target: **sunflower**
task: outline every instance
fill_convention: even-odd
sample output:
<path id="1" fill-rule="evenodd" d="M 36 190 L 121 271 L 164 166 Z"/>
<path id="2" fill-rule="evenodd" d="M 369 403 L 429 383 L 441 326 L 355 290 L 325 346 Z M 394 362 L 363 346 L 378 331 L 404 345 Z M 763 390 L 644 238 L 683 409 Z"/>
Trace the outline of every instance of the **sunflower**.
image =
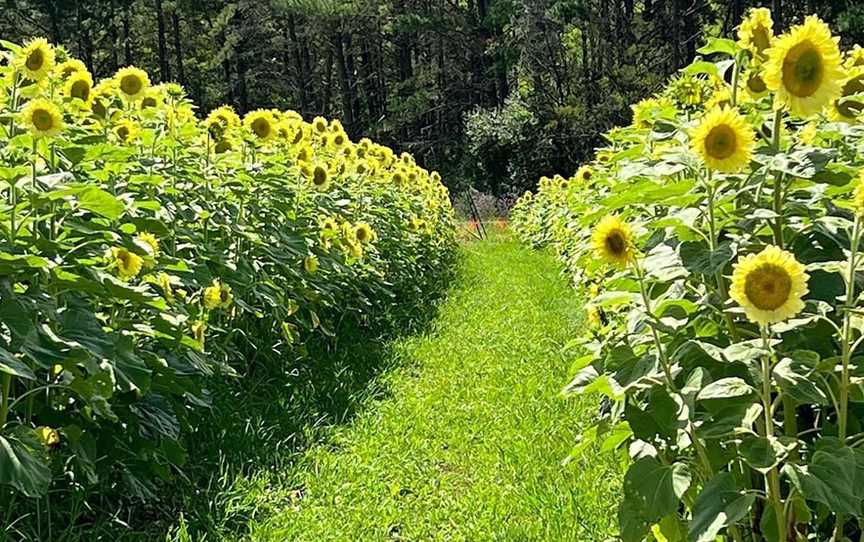
<path id="1" fill-rule="evenodd" d="M 758 100 L 769 94 L 769 92 L 762 75 L 758 70 L 751 70 L 744 78 L 743 87 L 747 94 L 754 100 Z"/>
<path id="2" fill-rule="evenodd" d="M 859 67 L 864 67 L 864 48 L 857 44 L 855 44 L 852 49 L 846 52 L 844 56 L 844 66 L 848 69 Z"/>
<path id="3" fill-rule="evenodd" d="M 191 329 L 194 337 L 197 343 L 203 348 L 205 340 L 205 335 L 207 327 L 206 323 L 202 321 L 198 321 L 192 324 Z"/>
<path id="4" fill-rule="evenodd" d="M 135 122 L 127 119 L 121 121 L 114 127 L 113 132 L 119 142 L 125 144 L 133 142 L 140 131 L 140 126 Z"/>
<path id="5" fill-rule="evenodd" d="M 108 107 L 112 105 L 114 85 L 112 80 L 103 80 L 92 89 L 91 94 L 90 110 L 98 119 L 106 119 L 108 115 Z"/>
<path id="6" fill-rule="evenodd" d="M 150 84 L 149 75 L 143 70 L 132 66 L 121 68 L 114 76 L 115 83 L 121 94 L 126 98 L 133 101 L 143 97 Z"/>
<path id="7" fill-rule="evenodd" d="M 150 87 L 145 92 L 141 100 L 140 105 L 142 109 L 153 108 L 159 107 L 163 102 L 163 95 L 159 88 L 155 87 Z"/>
<path id="8" fill-rule="evenodd" d="M 319 223 L 320 236 L 325 237 L 334 237 L 338 232 L 339 227 L 335 220 L 331 217 L 325 217 Z"/>
<path id="9" fill-rule="evenodd" d="M 112 255 L 114 259 L 114 266 L 117 268 L 119 277 L 123 280 L 129 280 L 136 277 L 141 271 L 143 264 L 143 258 L 125 248 L 115 248 L 112 249 Z"/>
<path id="10" fill-rule="evenodd" d="M 770 48 L 774 38 L 773 29 L 773 22 L 770 10 L 766 8 L 756 8 L 750 10 L 740 26 L 738 30 L 738 43 L 741 48 L 751 51 L 756 56 L 764 59 L 766 51 Z"/>
<path id="11" fill-rule="evenodd" d="M 593 169 L 586 165 L 584 165 L 578 169 L 574 177 L 578 182 L 582 183 L 586 183 L 590 182 L 593 176 Z"/>
<path id="12" fill-rule="evenodd" d="M 348 139 L 347 134 L 343 131 L 338 131 L 334 133 L 331 141 L 333 146 L 338 149 L 342 148 L 344 146 L 348 143 Z"/>
<path id="13" fill-rule="evenodd" d="M 60 443 L 60 436 L 57 430 L 47 426 L 40 426 L 34 430 L 38 439 L 42 444 L 44 446 L 48 448 L 54 447 Z"/>
<path id="14" fill-rule="evenodd" d="M 55 71 L 63 80 L 78 72 L 88 72 L 86 65 L 81 60 L 73 58 L 70 58 L 61 63 L 56 66 Z"/>
<path id="15" fill-rule="evenodd" d="M 275 119 L 271 112 L 267 110 L 259 110 L 248 113 L 244 118 L 244 126 L 261 141 L 267 141 L 275 137 L 276 133 Z"/>
<path id="16" fill-rule="evenodd" d="M 806 145 L 813 145 L 818 135 L 818 123 L 811 121 L 806 124 L 799 132 L 799 137 L 800 141 Z"/>
<path id="17" fill-rule="evenodd" d="M 296 158 L 298 162 L 305 162 L 307 163 L 312 161 L 314 154 L 313 148 L 309 145 L 303 145 L 297 152 Z"/>
<path id="18" fill-rule="evenodd" d="M 326 167 L 320 163 L 311 168 L 311 175 L 309 175 L 310 180 L 314 186 L 320 190 L 324 191 L 328 189 L 330 183 L 329 178 L 329 174 Z"/>
<path id="19" fill-rule="evenodd" d="M 228 130 L 236 127 L 240 125 L 240 118 L 231 106 L 221 106 L 211 111 L 204 121 L 205 126 L 210 132 L 213 137 L 219 139 Z"/>
<path id="20" fill-rule="evenodd" d="M 691 136 L 691 145 L 710 169 L 730 173 L 738 171 L 750 162 L 751 152 L 755 142 L 755 137 L 752 129 L 743 117 L 733 109 L 727 108 L 715 108 L 706 115 Z"/>
<path id="21" fill-rule="evenodd" d="M 314 129 L 317 133 L 322 134 L 326 132 L 328 127 L 327 119 L 319 116 L 313 119 L 312 125 Z"/>
<path id="22" fill-rule="evenodd" d="M 80 100 L 87 107 L 90 103 L 93 85 L 93 79 L 87 71 L 76 71 L 69 76 L 64 86 L 64 95 L 68 98 L 74 100 Z"/>
<path id="23" fill-rule="evenodd" d="M 734 265 L 730 297 L 744 308 L 748 319 L 763 326 L 783 321 L 798 314 L 804 307 L 802 297 L 808 293 L 807 281 L 809 277 L 806 273 L 804 265 L 796 261 L 794 255 L 775 246 L 768 246 L 758 254 L 750 254 L 740 260 Z"/>
<path id="24" fill-rule="evenodd" d="M 842 93 L 840 99 L 834 101 L 828 109 L 828 117 L 833 121 L 843 121 L 849 123 L 854 123 L 858 121 L 864 108 L 864 100 L 856 95 L 864 93 L 864 66 L 850 69 L 849 76 L 842 89 Z"/>
<path id="25" fill-rule="evenodd" d="M 371 242 L 375 239 L 376 235 L 374 231 L 369 224 L 362 222 L 355 225 L 355 232 L 354 236 L 356 240 L 362 244 L 366 244 Z"/>
<path id="26" fill-rule="evenodd" d="M 55 64 L 55 54 L 54 50 L 45 38 L 36 38 L 26 43 L 14 60 L 14 66 L 28 79 L 34 81 L 41 81 L 47 77 L 54 68 Z"/>
<path id="27" fill-rule="evenodd" d="M 630 106 L 633 114 L 632 126 L 636 128 L 649 128 L 653 125 L 655 110 L 660 106 L 659 101 L 655 98 L 648 98 Z"/>
<path id="28" fill-rule="evenodd" d="M 776 93 L 775 100 L 775 107 L 787 107 L 794 115 L 809 116 L 817 113 L 840 96 L 845 75 L 842 68 L 840 50 L 827 25 L 816 16 L 808 16 L 803 24 L 793 27 L 788 34 L 779 37 L 767 52 L 768 58 L 765 68 L 764 80 L 768 88 Z"/>
<path id="29" fill-rule="evenodd" d="M 319 261 L 316 255 L 310 255 L 305 258 L 303 263 L 305 271 L 310 274 L 314 274 L 317 270 L 319 266 Z"/>
<path id="30" fill-rule="evenodd" d="M 623 268 L 632 260 L 635 254 L 632 231 L 629 225 L 622 221 L 616 216 L 608 215 L 597 224 L 592 235 L 592 246 L 596 255 L 612 264 Z"/>
<path id="31" fill-rule="evenodd" d="M 165 298 L 170 301 L 174 299 L 174 295 L 171 276 L 166 273 L 162 272 L 158 276 L 156 281 L 158 285 L 162 290 Z"/>
<path id="32" fill-rule="evenodd" d="M 60 133 L 63 127 L 63 121 L 61 112 L 57 105 L 50 101 L 41 98 L 29 101 L 21 113 L 21 121 L 32 134 L 37 137 L 53 137 Z"/>
<path id="33" fill-rule="evenodd" d="M 151 256 L 155 258 L 159 253 L 159 242 L 157 237 L 153 233 L 147 232 L 142 232 L 136 236 L 135 240 L 150 253 Z"/>

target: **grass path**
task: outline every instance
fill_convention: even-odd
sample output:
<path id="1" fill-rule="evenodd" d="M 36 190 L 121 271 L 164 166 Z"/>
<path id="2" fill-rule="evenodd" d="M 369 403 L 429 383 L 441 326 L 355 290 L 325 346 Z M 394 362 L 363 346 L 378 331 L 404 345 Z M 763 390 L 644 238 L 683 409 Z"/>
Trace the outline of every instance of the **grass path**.
<path id="1" fill-rule="evenodd" d="M 389 396 L 372 401 L 352 423 L 334 430 L 328 441 L 309 450 L 287 476 L 291 487 L 288 505 L 276 515 L 250 524 L 252 540 L 367 541 L 500 540 L 601 541 L 612 534 L 618 469 L 607 457 L 561 468 L 560 462 L 571 449 L 578 431 L 596 407 L 594 402 L 563 401 L 557 395 L 567 378 L 568 358 L 562 354 L 564 344 L 577 333 L 581 322 L 581 305 L 559 274 L 553 258 L 522 248 L 512 242 L 485 242 L 466 245 L 463 279 L 443 305 L 439 317 L 428 333 L 399 341 L 390 350 L 400 360 L 382 377 Z"/>

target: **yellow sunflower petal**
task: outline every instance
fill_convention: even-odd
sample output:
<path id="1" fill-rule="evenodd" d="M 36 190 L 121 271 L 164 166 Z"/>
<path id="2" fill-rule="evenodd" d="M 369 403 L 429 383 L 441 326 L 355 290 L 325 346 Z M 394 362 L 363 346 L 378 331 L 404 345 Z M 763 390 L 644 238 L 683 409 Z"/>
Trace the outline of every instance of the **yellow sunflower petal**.
<path id="1" fill-rule="evenodd" d="M 693 148 L 710 169 L 733 174 L 749 164 L 755 141 L 755 136 L 753 130 L 743 117 L 735 109 L 725 108 L 715 108 L 706 115 L 692 134 L 691 143 Z"/>
<path id="2" fill-rule="evenodd" d="M 798 314 L 804 307 L 803 297 L 809 292 L 807 282 L 809 277 L 805 271 L 805 266 L 797 261 L 794 255 L 775 246 L 768 246 L 758 254 L 750 254 L 740 259 L 734 266 L 730 296 L 735 301 L 742 306 L 749 320 L 764 326 L 784 321 Z"/>

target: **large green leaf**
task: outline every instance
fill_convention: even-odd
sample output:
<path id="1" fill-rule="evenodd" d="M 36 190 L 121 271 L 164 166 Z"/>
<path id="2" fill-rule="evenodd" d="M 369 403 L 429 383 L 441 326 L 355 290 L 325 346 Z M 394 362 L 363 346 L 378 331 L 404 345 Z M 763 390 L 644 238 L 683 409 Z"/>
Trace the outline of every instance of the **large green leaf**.
<path id="1" fill-rule="evenodd" d="M 783 470 L 798 490 L 809 500 L 825 504 L 831 511 L 858 517 L 861 513 L 861 498 L 856 489 L 856 458 L 852 449 L 847 446 L 834 446 L 817 451 L 807 465 L 787 464 Z"/>
<path id="2" fill-rule="evenodd" d="M 43 497 L 47 492 L 51 477 L 51 471 L 39 455 L 41 451 L 36 442 L 24 442 L 11 435 L 7 437 L 0 436 L 0 484 L 9 485 L 17 489 L 29 497 Z"/>
<path id="3" fill-rule="evenodd" d="M 688 532 L 688 541 L 693 542 L 714 542 L 718 534 L 726 527 L 735 523 L 745 517 L 755 501 L 755 496 L 751 494 L 746 494 L 737 487 L 731 472 L 720 472 L 707 482 L 693 505 L 693 515 Z"/>
<path id="4" fill-rule="evenodd" d="M 634 462 L 629 468 L 624 480 L 625 499 L 629 506 L 635 506 L 645 518 L 652 523 L 677 510 L 680 499 L 691 485 L 691 475 L 686 464 L 678 463 L 671 465 L 664 465 L 655 458 L 651 457 L 645 457 Z"/>

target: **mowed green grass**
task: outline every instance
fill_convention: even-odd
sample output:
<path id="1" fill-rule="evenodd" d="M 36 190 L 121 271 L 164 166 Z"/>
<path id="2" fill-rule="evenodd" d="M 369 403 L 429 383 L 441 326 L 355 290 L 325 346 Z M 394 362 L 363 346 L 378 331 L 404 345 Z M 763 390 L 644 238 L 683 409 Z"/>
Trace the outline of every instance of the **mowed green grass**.
<path id="1" fill-rule="evenodd" d="M 397 341 L 387 349 L 391 368 L 375 382 L 389 393 L 372 398 L 352 423 L 334 429 L 328 439 L 308 450 L 280 481 L 286 487 L 270 488 L 270 497 L 285 504 L 283 510 L 249 524 L 252 541 L 374 541 L 499 540 L 602 541 L 613 535 L 621 468 L 613 458 L 596 455 L 561 467 L 579 432 L 598 409 L 595 399 L 564 400 L 558 395 L 566 381 L 573 352 L 565 352 L 565 344 L 580 332 L 583 305 L 559 274 L 559 268 L 549 255 L 531 251 L 505 239 L 466 244 L 463 277 L 442 307 L 438 318 L 426 333 Z"/>

